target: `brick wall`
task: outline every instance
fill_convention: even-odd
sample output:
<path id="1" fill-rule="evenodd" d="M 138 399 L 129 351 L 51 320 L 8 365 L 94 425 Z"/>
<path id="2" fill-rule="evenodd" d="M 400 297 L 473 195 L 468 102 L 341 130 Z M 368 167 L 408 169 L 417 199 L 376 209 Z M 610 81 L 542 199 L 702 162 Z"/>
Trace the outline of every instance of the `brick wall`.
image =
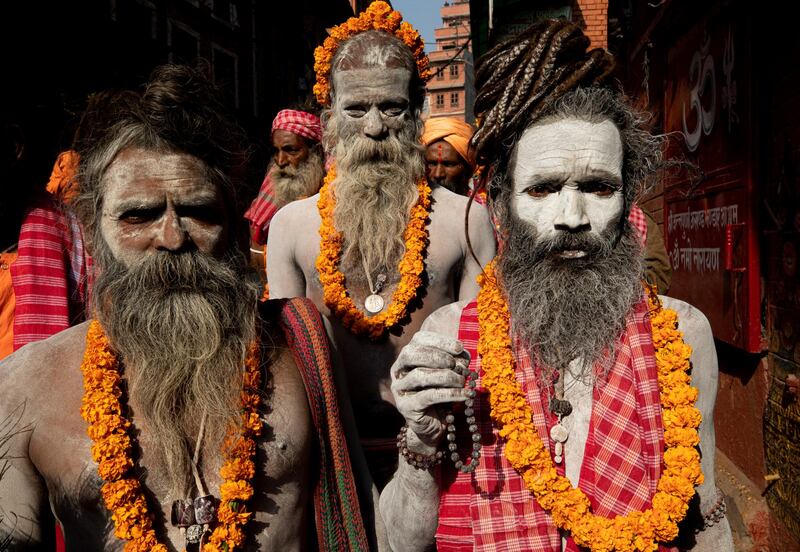
<path id="1" fill-rule="evenodd" d="M 586 35 L 591 41 L 591 47 L 597 47 L 606 48 L 608 44 L 608 0 L 573 0 L 573 21 L 583 27 Z"/>

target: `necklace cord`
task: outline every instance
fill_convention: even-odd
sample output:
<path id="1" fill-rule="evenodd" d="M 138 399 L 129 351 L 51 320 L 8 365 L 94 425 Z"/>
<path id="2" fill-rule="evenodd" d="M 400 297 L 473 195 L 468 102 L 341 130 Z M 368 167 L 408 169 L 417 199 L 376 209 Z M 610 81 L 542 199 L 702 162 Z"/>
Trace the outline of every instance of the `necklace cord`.
<path id="1" fill-rule="evenodd" d="M 204 437 L 205 425 L 207 418 L 207 408 L 205 408 L 202 416 L 199 430 L 192 461 L 192 469 L 196 487 L 199 493 L 199 496 L 204 496 L 207 494 L 201 477 L 199 473 L 198 465 L 202 441 Z"/>

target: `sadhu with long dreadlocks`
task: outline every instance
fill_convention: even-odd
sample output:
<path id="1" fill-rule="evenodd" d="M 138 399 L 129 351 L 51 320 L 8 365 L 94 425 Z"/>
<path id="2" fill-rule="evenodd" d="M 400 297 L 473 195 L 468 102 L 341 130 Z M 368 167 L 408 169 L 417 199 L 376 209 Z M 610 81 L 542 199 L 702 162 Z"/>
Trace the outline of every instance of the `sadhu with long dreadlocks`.
<path id="1" fill-rule="evenodd" d="M 435 543 L 439 550 L 629 551 L 680 547 L 719 551 L 732 550 L 730 528 L 724 516 L 724 503 L 715 487 L 713 414 L 718 368 L 709 323 L 692 305 L 660 295 L 642 285 L 644 226 L 639 216 L 629 217 L 633 202 L 660 163 L 661 140 L 643 129 L 643 120 L 609 82 L 614 60 L 604 50 L 587 50 L 589 41 L 577 27 L 565 21 L 545 21 L 492 49 L 479 64 L 477 110 L 484 122 L 473 140 L 479 156 L 489 168 L 489 205 L 499 226 L 500 254 L 484 271 L 477 301 L 449 305 L 432 314 L 392 367 L 392 391 L 407 424 L 400 436 L 400 467 L 381 495 L 381 511 L 394 550 L 423 550 Z"/>

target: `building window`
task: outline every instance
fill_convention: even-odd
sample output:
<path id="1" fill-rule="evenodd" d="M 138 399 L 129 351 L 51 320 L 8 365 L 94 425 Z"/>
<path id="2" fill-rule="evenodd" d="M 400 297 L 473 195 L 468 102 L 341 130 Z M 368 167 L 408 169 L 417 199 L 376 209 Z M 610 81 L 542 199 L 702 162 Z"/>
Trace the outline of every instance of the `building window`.
<path id="1" fill-rule="evenodd" d="M 449 68 L 450 75 L 451 79 L 453 78 L 457 78 L 459 74 L 459 66 L 455 64 L 451 64 Z"/>
<path id="2" fill-rule="evenodd" d="M 459 107 L 459 94 L 458 92 L 454 92 L 450 94 L 450 107 Z"/>
<path id="3" fill-rule="evenodd" d="M 444 80 L 444 68 L 442 67 L 438 67 L 440 68 L 436 69 L 436 80 Z"/>
<path id="4" fill-rule="evenodd" d="M 439 108 L 443 108 L 445 103 L 444 94 L 437 94 L 436 97 L 436 107 Z"/>

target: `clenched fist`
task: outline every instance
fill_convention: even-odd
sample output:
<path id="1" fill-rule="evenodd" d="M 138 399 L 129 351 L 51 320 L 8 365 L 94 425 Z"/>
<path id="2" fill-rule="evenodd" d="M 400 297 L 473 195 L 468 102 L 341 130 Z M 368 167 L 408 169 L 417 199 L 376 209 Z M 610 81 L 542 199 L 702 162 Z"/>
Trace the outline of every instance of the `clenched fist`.
<path id="1" fill-rule="evenodd" d="M 397 408 L 406 420 L 410 432 L 413 432 L 425 447 L 435 449 L 445 432 L 444 413 L 440 405 L 464 401 L 466 397 L 464 386 L 466 372 L 470 359 L 460 341 L 440 334 L 426 331 L 419 331 L 402 350 L 391 368 L 391 388 Z M 409 439 L 409 446 L 412 447 L 413 439 Z"/>

